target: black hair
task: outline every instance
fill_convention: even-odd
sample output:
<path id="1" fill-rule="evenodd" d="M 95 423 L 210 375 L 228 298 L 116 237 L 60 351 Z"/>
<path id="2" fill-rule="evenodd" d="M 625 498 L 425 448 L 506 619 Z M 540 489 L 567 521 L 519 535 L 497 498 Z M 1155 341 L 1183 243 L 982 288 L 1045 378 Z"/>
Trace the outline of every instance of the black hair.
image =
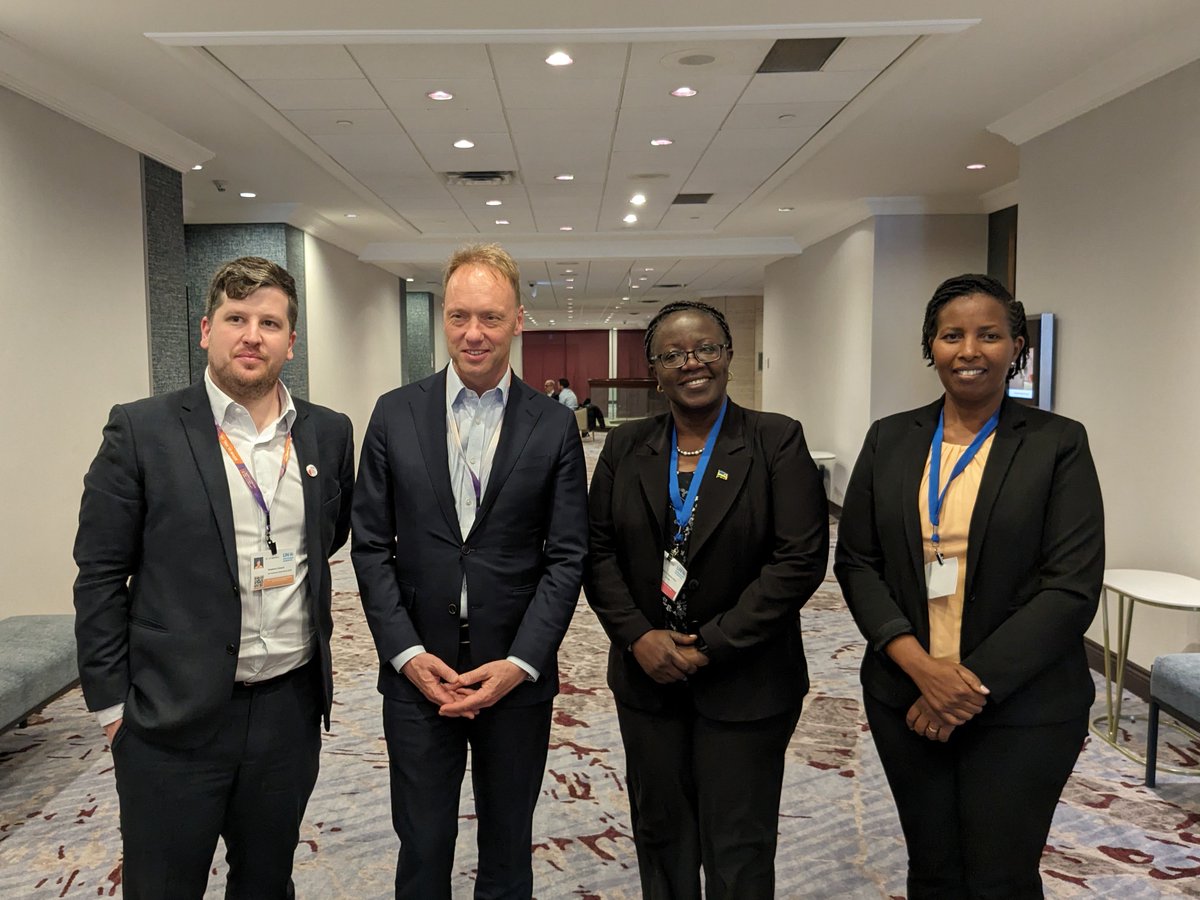
<path id="1" fill-rule="evenodd" d="M 732 351 L 733 347 L 731 332 L 724 315 L 714 307 L 699 301 L 682 300 L 671 302 L 662 307 L 647 325 L 644 338 L 644 349 L 647 362 L 651 361 L 653 340 L 656 333 L 663 320 L 675 313 L 692 310 L 698 311 L 708 315 L 718 324 L 724 333 L 727 350 Z"/>
<path id="2" fill-rule="evenodd" d="M 569 388 L 570 383 L 567 378 L 563 377 L 558 379 L 558 384 L 563 388 Z"/>
<path id="3" fill-rule="evenodd" d="M 1023 338 L 1023 346 L 1007 372 L 1007 380 L 1011 378 L 1026 365 L 1030 350 L 1030 342 L 1025 311 L 1022 303 L 1016 300 L 1006 287 L 996 279 L 982 274 L 964 274 L 946 280 L 936 289 L 925 310 L 921 342 L 923 356 L 929 366 L 933 365 L 932 343 L 936 335 L 938 314 L 947 304 L 959 298 L 978 294 L 990 297 L 1005 307 L 1010 335 L 1014 340 Z"/>

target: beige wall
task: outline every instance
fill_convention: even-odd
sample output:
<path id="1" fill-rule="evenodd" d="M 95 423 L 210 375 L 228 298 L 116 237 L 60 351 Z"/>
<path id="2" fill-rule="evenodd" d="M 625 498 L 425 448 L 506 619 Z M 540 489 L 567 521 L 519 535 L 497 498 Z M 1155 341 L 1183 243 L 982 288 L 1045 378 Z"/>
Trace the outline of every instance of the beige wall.
<path id="1" fill-rule="evenodd" d="M 725 315 L 733 340 L 734 351 L 730 369 L 731 380 L 728 386 L 728 395 L 735 403 L 751 409 L 762 409 L 761 376 L 757 369 L 758 355 L 762 348 L 761 341 L 762 296 L 727 296 L 723 297 L 705 297 L 701 301 L 718 309 Z"/>
<path id="2" fill-rule="evenodd" d="M 1200 180 L 1195 165 L 1200 156 L 1200 64 L 1194 63 L 1022 146 L 1017 292 L 1029 311 L 1057 314 L 1056 411 L 1082 421 L 1088 430 L 1106 500 L 1107 567 L 1168 570 L 1200 578 L 1200 468 L 1196 465 L 1200 434 L 1196 348 L 1200 332 Z M 1137 608 L 1130 659 L 1147 667 L 1158 653 L 1200 650 L 1200 614 Z"/>
<path id="3" fill-rule="evenodd" d="M 71 611 L 75 568 L 71 556 L 84 474 L 100 443 L 102 429 L 112 404 L 144 397 L 149 391 L 148 331 L 139 164 L 139 154 L 23 98 L 0 88 L 0 267 L 7 285 L 0 302 L 4 324 L 0 334 L 0 414 L 8 440 L 0 441 L 0 476 L 6 513 L 0 526 L 4 581 L 0 597 L 0 616 Z"/>
<path id="4" fill-rule="evenodd" d="M 372 265 L 364 263 L 345 251 L 307 234 L 305 238 L 305 269 L 310 399 L 347 414 L 353 421 L 356 447 L 360 445 L 377 397 L 399 385 L 401 379 L 400 278 Z"/>
<path id="5" fill-rule="evenodd" d="M 763 376 L 763 407 L 793 416 L 803 423 L 809 448 L 837 454 L 829 485 L 831 499 L 839 504 L 870 420 L 872 313 L 875 223 L 870 219 L 806 249 L 801 256 L 773 263 L 765 272 L 763 324 L 764 371 Z"/>

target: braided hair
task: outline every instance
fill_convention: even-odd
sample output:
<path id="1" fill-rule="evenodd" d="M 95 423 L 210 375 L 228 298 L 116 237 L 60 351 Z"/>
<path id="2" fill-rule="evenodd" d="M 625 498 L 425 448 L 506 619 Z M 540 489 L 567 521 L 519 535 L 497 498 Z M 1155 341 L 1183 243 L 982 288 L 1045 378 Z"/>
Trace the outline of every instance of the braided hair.
<path id="1" fill-rule="evenodd" d="M 1030 350 L 1030 341 L 1024 307 L 998 280 L 984 274 L 965 274 L 945 280 L 935 291 L 925 310 L 921 342 L 923 357 L 929 366 L 933 366 L 932 344 L 937 331 L 937 321 L 939 313 L 948 303 L 959 298 L 978 294 L 990 297 L 998 302 L 1005 308 L 1010 336 L 1015 340 L 1019 338 L 1024 339 L 1022 348 L 1009 368 L 1006 380 L 1010 380 L 1026 366 Z"/>
<path id="2" fill-rule="evenodd" d="M 699 301 L 681 300 L 671 302 L 662 307 L 647 325 L 644 338 L 644 349 L 647 362 L 651 362 L 653 340 L 659 327 L 664 320 L 675 313 L 692 310 L 701 312 L 712 318 L 720 327 L 724 333 L 727 350 L 732 352 L 733 346 L 731 331 L 723 313 L 714 307 Z"/>

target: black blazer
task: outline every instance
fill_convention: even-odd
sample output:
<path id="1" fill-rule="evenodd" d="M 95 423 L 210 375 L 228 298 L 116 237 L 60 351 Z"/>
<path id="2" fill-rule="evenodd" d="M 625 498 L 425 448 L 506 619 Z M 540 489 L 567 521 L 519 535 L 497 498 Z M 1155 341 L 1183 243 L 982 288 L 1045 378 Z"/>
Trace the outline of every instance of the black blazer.
<path id="1" fill-rule="evenodd" d="M 1050 723 L 1085 714 L 1095 696 L 1086 658 L 1082 636 L 1097 612 L 1104 565 L 1104 536 L 1101 492 L 1084 429 L 1080 423 L 1005 399 L 970 523 L 961 642 L 961 660 L 991 691 L 981 720 L 1020 724 Z M 929 629 L 918 503 L 919 486 L 943 401 L 877 421 L 871 426 L 847 488 L 838 537 L 835 571 L 852 614 L 869 644 L 861 670 L 866 693 L 889 705 L 906 708 L 918 698 L 917 686 L 884 652 L 885 645 L 899 634 L 913 633 L 928 650 Z"/>
<path id="2" fill-rule="evenodd" d="M 378 689 L 392 699 L 428 702 L 415 686 L 389 663 L 397 655 L 417 643 L 453 667 L 457 662 L 462 579 L 467 578 L 472 659 L 477 665 L 514 655 L 538 669 L 541 678 L 518 685 L 498 705 L 527 705 L 552 698 L 558 687 L 557 652 L 578 601 L 586 542 L 586 475 L 578 427 L 571 411 L 513 377 L 488 485 L 467 538 L 462 538 L 450 482 L 447 444 L 446 369 L 421 381 L 386 393 L 378 400 L 363 441 L 353 514 L 352 556 L 367 617 L 381 661 Z"/>
<path id="3" fill-rule="evenodd" d="M 710 718 L 729 721 L 752 721 L 798 707 L 809 687 L 798 612 L 820 584 L 828 567 L 828 506 L 818 471 L 808 452 L 800 423 L 785 416 L 746 410 L 731 402 L 702 483 L 690 542 L 686 596 L 689 612 L 710 650 L 710 664 L 688 679 L 698 711 Z M 607 680 L 619 703 L 656 712 L 672 701 L 673 687 L 656 684 L 641 668 L 628 647 L 646 631 L 665 627 L 660 589 L 669 502 L 668 484 L 672 419 L 668 414 L 618 427 L 609 435 L 592 478 L 590 501 L 591 549 L 585 583 L 587 598 L 611 640 Z"/>
<path id="4" fill-rule="evenodd" d="M 79 569 L 74 589 L 80 679 L 88 709 L 99 710 L 125 702 L 124 725 L 161 743 L 179 747 L 199 747 L 217 731 L 233 687 L 241 629 L 241 605 L 233 516 L 227 477 L 204 381 L 179 391 L 113 407 L 101 447 L 85 478 L 74 556 Z M 347 539 L 353 482 L 353 429 L 347 416 L 297 398 L 292 438 L 298 466 L 316 466 L 317 477 L 302 474 L 308 566 L 307 591 L 319 647 L 326 726 L 332 698 L 330 580 L 328 559 Z"/>

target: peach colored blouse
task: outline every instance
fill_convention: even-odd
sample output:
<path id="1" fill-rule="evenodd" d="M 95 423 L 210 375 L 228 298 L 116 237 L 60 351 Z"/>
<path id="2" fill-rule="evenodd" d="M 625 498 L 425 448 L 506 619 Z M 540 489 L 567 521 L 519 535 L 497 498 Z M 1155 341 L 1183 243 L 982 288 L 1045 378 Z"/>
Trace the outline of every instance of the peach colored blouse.
<path id="1" fill-rule="evenodd" d="M 960 646 L 965 587 L 969 527 L 982 476 L 993 441 L 994 433 L 981 446 L 975 456 L 960 475 L 951 483 L 942 506 L 938 530 L 940 547 L 944 558 L 956 557 L 958 561 L 957 584 L 953 595 L 929 599 L 930 656 L 960 663 Z M 922 531 L 923 560 L 927 564 L 936 560 L 929 516 L 928 490 L 929 486 L 929 458 L 928 454 L 919 490 L 919 509 Z M 947 477 L 968 446 L 946 442 L 942 444 L 940 468 L 943 489 Z"/>

